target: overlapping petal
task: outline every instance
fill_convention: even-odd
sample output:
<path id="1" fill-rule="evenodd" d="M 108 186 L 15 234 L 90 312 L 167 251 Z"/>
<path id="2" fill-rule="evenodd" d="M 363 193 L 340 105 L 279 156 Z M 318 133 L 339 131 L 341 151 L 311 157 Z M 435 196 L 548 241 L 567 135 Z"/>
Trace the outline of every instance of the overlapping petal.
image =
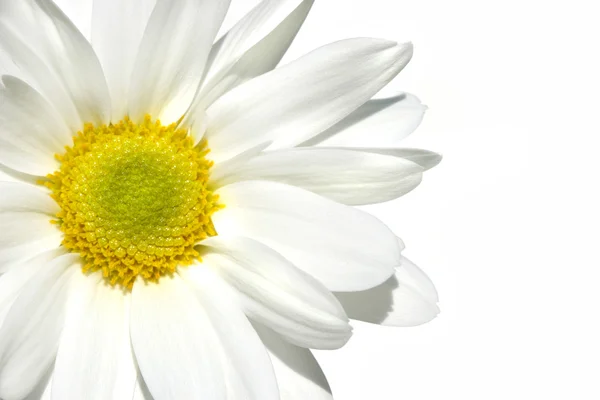
<path id="1" fill-rule="evenodd" d="M 92 30 L 92 16 L 94 3 L 98 3 L 102 1 L 86 0 L 53 0 L 86 38 L 91 42 Z"/>
<path id="2" fill-rule="evenodd" d="M 415 163 L 403 158 L 379 154 L 367 151 L 356 151 L 344 149 L 316 148 L 290 148 L 262 153 L 244 163 L 232 166 L 228 171 L 219 171 L 220 175 L 212 183 L 217 186 L 223 186 L 231 183 L 252 180 L 264 180 L 284 183 L 302 188 L 347 205 L 361 205 L 379 203 L 400 197 L 416 187 L 421 182 L 423 168 Z"/>
<path id="3" fill-rule="evenodd" d="M 37 386 L 32 393 L 29 394 L 24 400 L 52 400 L 52 371 L 49 371 L 46 378 L 42 379 L 42 380 Z"/>
<path id="4" fill-rule="evenodd" d="M 129 95 L 129 109 L 131 117 L 135 120 L 141 119 L 146 113 L 167 123 L 178 121 L 182 117 L 189 106 L 204 72 L 205 65 L 215 37 L 229 7 L 229 0 L 157 0 L 144 34 L 134 66 Z"/>
<path id="5" fill-rule="evenodd" d="M 401 266 L 396 269 L 396 274 L 381 285 L 366 291 L 347 293 L 335 293 L 338 298 L 351 318 L 382 325 L 407 327 L 421 325 L 434 319 L 439 313 L 439 308 L 437 304 L 439 300 L 437 292 L 433 284 L 424 272 L 408 259 L 403 257 Z"/>
<path id="6" fill-rule="evenodd" d="M 0 9 L 0 46 L 12 59 L 19 68 L 23 79 L 37 90 L 58 110 L 68 126 L 75 132 L 82 128 L 84 122 L 106 123 L 110 114 L 110 98 L 104 75 L 99 61 L 90 44 L 69 19 L 51 0 L 33 0 L 9 1 L 3 0 Z"/>
<path id="7" fill-rule="evenodd" d="M 345 147 L 345 149 L 372 153 L 391 156 L 405 159 L 419 165 L 426 171 L 438 165 L 442 159 L 442 155 L 428 150 L 409 148 L 355 148 Z"/>
<path id="8" fill-rule="evenodd" d="M 130 328 L 132 345 L 137 363 L 151 394 L 156 400 L 177 399 L 197 399 L 217 400 L 225 398 L 225 382 L 221 372 L 222 354 L 217 335 L 206 313 L 202 308 L 194 294 L 177 274 L 172 277 L 162 277 L 160 284 L 146 283 L 140 279 L 135 284 L 132 293 L 131 315 Z"/>
<path id="9" fill-rule="evenodd" d="M 0 191 L 2 195 L 0 198 L 0 212 L 35 212 L 45 214 L 48 216 L 54 216 L 60 209 L 59 207 L 44 188 L 22 183 L 12 182 L 0 182 Z"/>
<path id="10" fill-rule="evenodd" d="M 206 313 L 218 337 L 223 350 L 222 366 L 227 390 L 228 398 L 235 399 L 262 400 L 279 400 L 279 393 L 276 380 L 269 356 L 260 339 L 244 313 L 235 292 L 209 267 L 208 263 L 199 263 L 189 268 L 182 268 L 179 273 L 190 286 L 197 297 L 201 306 Z"/>
<path id="11" fill-rule="evenodd" d="M 17 75 L 20 71 L 18 67 L 14 62 L 10 54 L 9 55 L 1 45 L 0 48 L 0 75 Z"/>
<path id="12" fill-rule="evenodd" d="M 17 171 L 6 166 L 0 163 L 0 182 L 19 183 L 23 183 L 36 184 L 38 177 Z"/>
<path id="13" fill-rule="evenodd" d="M 99 274 L 88 276 L 77 273 L 73 279 L 68 299 L 69 305 L 55 363 L 52 392 L 56 399 L 85 399 L 94 400 L 117 399 L 129 399 L 133 396 L 136 380 L 136 371 L 131 348 L 129 330 L 129 295 L 125 295 L 122 289 L 109 286 Z"/>
<path id="14" fill-rule="evenodd" d="M 0 273 L 7 271 L 13 265 L 46 251 L 58 248 L 62 239 L 62 235 L 58 228 L 50 223 L 51 217 L 58 210 L 57 206 L 48 195 L 40 188 L 24 183 L 16 183 L 0 182 L 0 190 L 2 194 L 0 201 Z"/>
<path id="15" fill-rule="evenodd" d="M 40 270 L 23 289 L 9 311 L 0 329 L 0 398 L 7 400 L 22 399 L 30 393 L 46 375 L 54 359 L 63 328 L 67 302 L 68 286 L 74 273 L 78 272 L 75 266 L 78 262 L 79 256 L 75 254 L 67 254 L 57 258 Z"/>
<path id="16" fill-rule="evenodd" d="M 156 3 L 156 0 L 102 0 L 93 2 L 92 25 L 91 41 L 101 63 L 106 77 L 112 101 L 112 122 L 117 122 L 123 119 L 128 113 L 128 106 L 129 88 L 131 83 L 133 70 L 138 52 L 148 21 Z"/>
<path id="17" fill-rule="evenodd" d="M 225 160 L 267 141 L 274 141 L 272 148 L 290 147 L 309 139 L 335 124 L 367 101 L 403 69 L 412 56 L 412 45 L 374 39 L 361 38 L 340 41 L 320 48 L 285 66 L 276 69 L 235 88 L 219 99 L 207 110 L 208 124 L 206 135 L 211 147 L 211 158 L 216 161 Z"/>
<path id="18" fill-rule="evenodd" d="M 280 388 L 281 396 L 281 400 L 303 400 L 307 399 L 316 400 L 333 400 L 331 390 L 324 374 L 310 350 L 296 346 L 283 339 L 280 335 L 259 324 L 254 324 L 255 328 L 263 342 L 269 351 L 275 372 Z"/>
<path id="19" fill-rule="evenodd" d="M 316 348 L 339 348 L 351 337 L 351 329 L 343 309 L 333 295 L 320 283 L 309 275 L 298 269 L 283 257 L 266 246 L 251 239 L 231 237 L 227 238 L 214 237 L 203 241 L 201 251 L 203 262 L 212 267 L 228 282 L 243 295 L 241 301 L 246 312 L 250 317 L 267 325 L 298 346 Z"/>
<path id="20" fill-rule="evenodd" d="M 304 146 L 317 146 L 334 147 L 338 146 L 349 147 L 384 147 L 397 146 L 400 141 L 410 135 L 420 124 L 427 108 L 416 96 L 406 93 L 402 93 L 393 97 L 373 99 L 365 103 L 345 118 L 330 128 L 302 144 Z"/>
<path id="21" fill-rule="evenodd" d="M 222 95 L 233 88 L 255 77 L 263 74 L 275 68 L 287 50 L 300 28 L 315 0 L 263 0 L 243 18 L 217 42 L 213 45 L 207 64 L 207 75 L 191 107 L 187 123 L 191 124 L 199 117 L 203 117 L 203 111 Z"/>
<path id="22" fill-rule="evenodd" d="M 59 165 L 53 155 L 64 152 L 64 146 L 71 143 L 71 132 L 53 106 L 49 103 L 35 90 L 20 79 L 10 76 L 3 76 L 0 88 L 0 125 L 1 129 L 0 142 L 0 163 L 18 171 L 34 175 L 43 176 L 56 170 Z"/>
<path id="23" fill-rule="evenodd" d="M 22 289 L 32 277 L 50 262 L 61 255 L 65 253 L 63 249 L 54 249 L 40 254 L 17 265 L 17 268 L 12 268 L 0 276 L 0 327 L 10 308 Z"/>
<path id="24" fill-rule="evenodd" d="M 329 290 L 342 291 L 365 290 L 380 284 L 389 278 L 400 263 L 400 250 L 396 236 L 386 226 L 373 216 L 354 208 L 339 204 L 310 192 L 280 183 L 261 181 L 246 181 L 225 186 L 217 191 L 225 208 L 214 214 L 213 221 L 220 236 L 247 236 L 262 242 L 278 252 L 299 268 L 320 280 Z"/>

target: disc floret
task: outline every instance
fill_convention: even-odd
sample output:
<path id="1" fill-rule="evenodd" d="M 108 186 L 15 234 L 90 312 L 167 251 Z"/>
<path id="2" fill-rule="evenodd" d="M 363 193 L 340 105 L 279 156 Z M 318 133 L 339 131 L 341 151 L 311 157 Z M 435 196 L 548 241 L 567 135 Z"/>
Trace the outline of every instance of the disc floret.
<path id="1" fill-rule="evenodd" d="M 55 157 L 61 162 L 60 169 L 47 177 L 46 185 L 61 208 L 54 221 L 64 234 L 63 244 L 68 250 L 79 253 L 83 260 L 84 272 L 89 273 L 101 270 L 105 279 L 112 285 L 119 285 L 130 289 L 138 276 L 150 281 L 158 281 L 161 276 L 172 274 L 177 267 L 191 264 L 200 254 L 193 248 L 199 241 L 216 234 L 210 216 L 220 208 L 217 196 L 208 189 L 209 171 L 213 163 L 206 158 L 208 150 L 205 142 L 196 146 L 186 130 L 178 129 L 176 124 L 165 126 L 147 116 L 141 124 L 135 124 L 128 117 L 119 123 L 100 126 L 88 124 L 74 138 L 74 145 L 66 148 L 66 153 Z"/>

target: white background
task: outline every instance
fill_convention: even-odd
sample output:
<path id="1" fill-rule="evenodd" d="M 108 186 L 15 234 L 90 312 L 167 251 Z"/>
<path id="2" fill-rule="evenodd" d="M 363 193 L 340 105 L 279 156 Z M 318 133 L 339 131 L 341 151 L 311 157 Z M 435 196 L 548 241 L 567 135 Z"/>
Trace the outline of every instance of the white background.
<path id="1" fill-rule="evenodd" d="M 422 126 L 406 142 L 406 147 L 421 147 L 444 153 L 444 162 L 426 176 L 422 185 L 402 199 L 370 209 L 406 240 L 406 255 L 428 272 L 440 292 L 442 314 L 430 324 L 415 328 L 386 328 L 356 323 L 354 339 L 342 350 L 317 354 L 338 400 L 521 399 L 600 399 L 600 195 L 599 137 L 600 133 L 600 30 L 594 1 L 480 1 L 317 0 L 310 16 L 285 60 L 289 61 L 325 43 L 348 37 L 367 36 L 414 42 L 416 53 L 411 63 L 392 84 L 393 90 L 406 90 L 419 96 L 430 108 Z M 252 6 L 256 1 L 236 0 L 230 21 Z"/>

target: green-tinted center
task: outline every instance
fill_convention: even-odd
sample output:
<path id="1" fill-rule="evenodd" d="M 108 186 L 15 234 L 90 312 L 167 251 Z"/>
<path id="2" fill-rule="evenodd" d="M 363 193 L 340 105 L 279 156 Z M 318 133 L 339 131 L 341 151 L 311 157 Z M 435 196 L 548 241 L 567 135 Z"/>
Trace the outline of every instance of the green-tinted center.
<path id="1" fill-rule="evenodd" d="M 112 285 L 119 284 L 130 288 L 137 276 L 156 281 L 164 274 L 172 273 L 179 265 L 190 264 L 198 255 L 193 246 L 202 239 L 216 234 L 209 217 L 218 208 L 215 197 L 207 187 L 208 175 L 211 164 L 205 157 L 207 151 L 204 146 L 195 146 L 185 131 L 177 130 L 174 125 L 165 127 L 147 117 L 144 123 L 137 125 L 126 119 L 118 124 L 99 127 L 88 125 L 74 140 L 74 147 L 68 148 L 66 154 L 57 158 L 61 161 L 61 169 L 51 176 L 49 185 L 62 210 L 57 216 L 60 227 L 65 234 L 64 245 L 72 251 L 79 252 L 85 260 L 85 271 L 101 270 Z"/>

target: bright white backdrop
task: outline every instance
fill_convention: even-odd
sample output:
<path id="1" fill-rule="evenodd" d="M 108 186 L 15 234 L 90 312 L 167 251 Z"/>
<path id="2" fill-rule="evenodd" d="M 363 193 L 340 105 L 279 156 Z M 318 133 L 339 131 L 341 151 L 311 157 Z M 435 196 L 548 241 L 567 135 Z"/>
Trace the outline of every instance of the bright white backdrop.
<path id="1" fill-rule="evenodd" d="M 369 209 L 392 227 L 407 243 L 406 255 L 428 272 L 440 292 L 442 314 L 429 325 L 407 329 L 392 329 L 356 323 L 354 339 L 341 351 L 317 353 L 338 400 L 523 399 L 600 399 L 600 242 L 598 137 L 600 133 L 600 35 L 593 1 L 489 1 L 317 0 L 312 12 L 284 62 L 295 58 L 320 45 L 346 37 L 367 36 L 414 42 L 416 53 L 411 63 L 392 84 L 392 89 L 416 93 L 430 108 L 422 126 L 406 142 L 407 147 L 421 147 L 444 153 L 444 162 L 426 176 L 422 186 L 402 199 Z M 230 22 L 257 1 L 236 0 Z"/>

